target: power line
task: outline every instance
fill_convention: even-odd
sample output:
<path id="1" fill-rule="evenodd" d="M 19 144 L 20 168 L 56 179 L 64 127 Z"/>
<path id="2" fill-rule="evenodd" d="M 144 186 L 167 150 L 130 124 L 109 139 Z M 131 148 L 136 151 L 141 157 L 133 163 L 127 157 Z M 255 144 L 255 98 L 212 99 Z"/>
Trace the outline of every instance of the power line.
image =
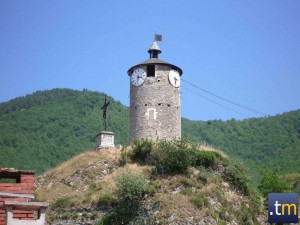
<path id="1" fill-rule="evenodd" d="M 186 90 L 204 99 L 217 105 L 221 107 L 236 113 L 246 117 L 250 117 L 249 116 L 239 112 L 223 105 L 216 102 L 208 98 L 203 96 L 196 92 L 194 92 L 194 91 L 187 88 L 182 85 L 181 87 Z"/>
<path id="2" fill-rule="evenodd" d="M 234 105 L 247 110 L 263 116 L 268 116 L 264 113 L 260 113 L 262 112 L 257 111 L 246 106 L 240 105 L 242 104 L 237 103 L 225 98 L 215 94 L 200 87 L 187 81 L 183 79 L 180 79 L 190 85 L 203 91 L 217 98 Z"/>

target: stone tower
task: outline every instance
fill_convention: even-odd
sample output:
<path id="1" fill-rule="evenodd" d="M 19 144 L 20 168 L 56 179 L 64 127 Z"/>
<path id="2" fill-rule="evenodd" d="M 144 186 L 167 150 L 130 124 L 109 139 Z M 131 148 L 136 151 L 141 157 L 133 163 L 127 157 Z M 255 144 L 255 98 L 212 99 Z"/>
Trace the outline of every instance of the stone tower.
<path id="1" fill-rule="evenodd" d="M 132 67 L 127 72 L 130 77 L 130 144 L 136 139 L 140 140 L 145 139 L 156 141 L 160 139 L 164 139 L 168 140 L 181 138 L 181 112 L 180 89 L 180 76 L 182 75 L 182 71 L 179 67 L 163 61 L 158 58 L 161 51 L 156 41 L 154 41 L 148 52 L 150 55 L 150 59 Z"/>

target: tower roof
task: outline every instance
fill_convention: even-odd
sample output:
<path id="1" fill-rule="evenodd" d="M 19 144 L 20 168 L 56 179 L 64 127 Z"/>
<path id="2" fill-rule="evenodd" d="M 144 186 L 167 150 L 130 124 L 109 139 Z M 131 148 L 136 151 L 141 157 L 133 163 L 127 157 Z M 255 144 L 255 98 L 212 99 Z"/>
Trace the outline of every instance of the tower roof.
<path id="1" fill-rule="evenodd" d="M 148 53 L 151 53 L 153 51 L 159 51 L 157 52 L 161 53 L 161 51 L 156 41 L 153 41 L 152 45 L 151 46 L 148 51 Z"/>
<path id="2" fill-rule="evenodd" d="M 130 76 L 133 70 L 137 67 L 143 65 L 168 65 L 172 67 L 174 69 L 178 71 L 181 76 L 183 72 L 182 69 L 176 66 L 159 59 L 157 55 L 161 53 L 161 51 L 156 41 L 153 41 L 152 45 L 151 46 L 148 51 L 149 54 L 150 52 L 150 59 L 147 60 L 132 67 L 127 71 L 127 74 Z"/>

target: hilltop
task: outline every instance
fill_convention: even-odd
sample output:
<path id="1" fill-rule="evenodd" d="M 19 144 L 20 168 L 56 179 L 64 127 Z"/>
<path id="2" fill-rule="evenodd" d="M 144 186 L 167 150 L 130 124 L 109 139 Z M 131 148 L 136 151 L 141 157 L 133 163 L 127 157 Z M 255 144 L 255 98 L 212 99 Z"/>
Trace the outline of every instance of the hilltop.
<path id="1" fill-rule="evenodd" d="M 54 167 L 75 155 L 95 147 L 95 136 L 103 127 L 101 119 L 101 109 L 105 94 L 86 90 L 80 91 L 65 89 L 52 89 L 54 90 L 40 91 L 0 104 L 0 166 L 5 167 L 13 167 L 21 169 L 33 169 L 40 173 Z M 272 168 L 278 167 L 281 174 L 300 173 L 300 109 L 279 115 L 262 118 L 245 119 L 241 121 L 233 120 L 223 121 L 219 120 L 205 121 L 192 121 L 182 118 L 182 131 L 184 137 L 222 150 L 231 157 L 242 159 L 253 177 L 257 180 L 258 169 L 263 166 Z M 111 103 L 108 113 L 108 129 L 114 131 L 116 144 L 128 145 L 129 137 L 129 108 L 110 97 Z"/>
<path id="2" fill-rule="evenodd" d="M 150 162 L 139 161 L 150 157 L 139 153 L 141 149 L 149 154 L 147 145 L 141 145 L 134 149 L 128 148 L 121 151 L 116 149 L 106 149 L 99 151 L 90 151 L 75 156 L 69 160 L 41 175 L 36 179 L 37 193 L 39 200 L 48 200 L 51 204 L 47 219 L 50 224 L 121 224 L 122 220 L 136 224 L 223 224 L 264 224 L 266 219 L 263 213 L 263 206 L 259 196 L 255 190 L 245 189 L 247 181 L 247 174 L 239 171 L 244 171 L 242 167 L 229 163 L 227 155 L 205 146 L 200 146 L 198 151 L 204 153 L 200 155 L 201 166 L 189 166 L 185 172 L 172 167 L 172 171 L 166 167 L 167 161 L 160 165 L 165 168 L 164 172 L 158 172 Z M 123 188 L 127 185 L 126 193 L 130 193 L 129 198 L 124 200 L 129 206 L 132 199 L 139 191 L 137 181 L 144 180 L 144 185 L 136 206 L 132 204 L 130 212 L 122 214 L 122 210 L 126 211 L 118 194 L 119 180 L 126 175 L 126 182 L 121 184 Z M 173 165 L 182 160 L 183 155 L 178 157 L 171 151 Z M 237 179 L 242 182 L 232 182 Z M 237 169 L 232 171 L 233 167 Z"/>

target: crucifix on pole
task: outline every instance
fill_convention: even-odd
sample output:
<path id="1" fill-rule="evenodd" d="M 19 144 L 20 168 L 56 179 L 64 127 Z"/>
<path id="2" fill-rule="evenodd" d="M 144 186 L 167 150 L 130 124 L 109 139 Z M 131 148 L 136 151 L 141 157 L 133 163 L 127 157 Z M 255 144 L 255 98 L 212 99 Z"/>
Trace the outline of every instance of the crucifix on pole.
<path id="1" fill-rule="evenodd" d="M 105 94 L 104 104 L 101 108 L 102 111 L 103 109 L 103 117 L 104 125 L 104 129 L 106 132 L 107 124 L 106 117 L 107 113 L 107 109 L 110 103 L 110 101 L 107 101 L 107 97 Z"/>

